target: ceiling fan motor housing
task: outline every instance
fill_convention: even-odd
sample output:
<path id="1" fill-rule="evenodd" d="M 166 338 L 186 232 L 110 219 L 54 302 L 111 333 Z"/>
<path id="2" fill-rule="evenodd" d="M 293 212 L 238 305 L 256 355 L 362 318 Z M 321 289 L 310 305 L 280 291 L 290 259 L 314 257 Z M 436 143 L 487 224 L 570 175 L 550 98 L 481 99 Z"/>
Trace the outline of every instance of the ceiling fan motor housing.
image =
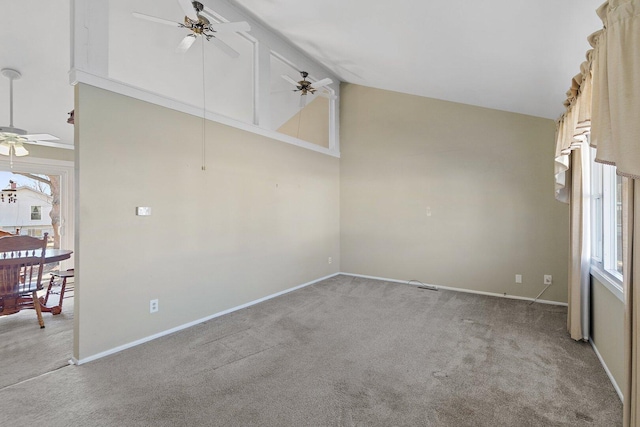
<path id="1" fill-rule="evenodd" d="M 22 129 L 11 127 L 0 127 L 0 133 L 11 134 L 22 135 L 26 135 L 27 131 Z"/>
<path id="2" fill-rule="evenodd" d="M 192 4 L 194 8 L 196 11 L 196 13 L 201 12 L 204 8 L 203 4 L 197 1 L 192 1 Z"/>

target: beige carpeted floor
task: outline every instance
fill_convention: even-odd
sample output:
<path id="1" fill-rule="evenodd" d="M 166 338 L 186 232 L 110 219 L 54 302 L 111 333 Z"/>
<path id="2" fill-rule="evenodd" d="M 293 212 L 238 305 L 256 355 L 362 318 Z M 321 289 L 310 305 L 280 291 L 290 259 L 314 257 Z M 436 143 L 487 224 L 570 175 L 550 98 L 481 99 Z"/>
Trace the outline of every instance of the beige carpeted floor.
<path id="1" fill-rule="evenodd" d="M 12 425 L 40 424 L 50 426 L 504 426 L 621 426 L 621 403 L 589 344 L 573 342 L 565 332 L 566 308 L 446 291 L 430 291 L 411 286 L 343 276 L 339 276 L 82 366 L 67 366 L 0 389 L 0 415 Z M 50 357 L 64 364 L 71 348 L 67 353 Z M 54 330 L 53 321 L 47 318 L 46 334 Z M 2 348 L 3 371 L 7 347 Z"/>

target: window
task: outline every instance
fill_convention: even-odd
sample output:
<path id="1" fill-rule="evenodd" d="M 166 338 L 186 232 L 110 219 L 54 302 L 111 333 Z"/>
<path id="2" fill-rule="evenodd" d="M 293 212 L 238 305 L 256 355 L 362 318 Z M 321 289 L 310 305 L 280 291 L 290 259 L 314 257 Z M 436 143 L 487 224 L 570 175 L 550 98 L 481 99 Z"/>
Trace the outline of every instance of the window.
<path id="1" fill-rule="evenodd" d="M 592 184 L 592 243 L 592 259 L 601 265 L 603 258 L 602 252 L 603 246 L 603 232 L 602 227 L 603 201 L 602 164 L 591 161 L 592 168 L 591 172 Z M 593 150 L 592 148 L 592 160 L 594 157 Z"/>
<path id="2" fill-rule="evenodd" d="M 622 220 L 622 177 L 616 174 L 615 181 L 616 196 L 615 199 L 615 232 L 616 258 L 615 256 L 616 264 L 616 270 L 621 276 L 623 272 L 623 250 L 622 241 L 623 237 Z"/>
<path id="3" fill-rule="evenodd" d="M 31 206 L 31 220 L 41 220 L 42 218 L 42 207 L 40 206 Z"/>
<path id="4" fill-rule="evenodd" d="M 593 162 L 596 151 L 592 149 L 591 175 L 592 183 L 592 263 L 602 271 L 609 274 L 617 283 L 621 284 L 623 267 L 622 250 L 622 178 L 616 174 L 616 167 Z"/>

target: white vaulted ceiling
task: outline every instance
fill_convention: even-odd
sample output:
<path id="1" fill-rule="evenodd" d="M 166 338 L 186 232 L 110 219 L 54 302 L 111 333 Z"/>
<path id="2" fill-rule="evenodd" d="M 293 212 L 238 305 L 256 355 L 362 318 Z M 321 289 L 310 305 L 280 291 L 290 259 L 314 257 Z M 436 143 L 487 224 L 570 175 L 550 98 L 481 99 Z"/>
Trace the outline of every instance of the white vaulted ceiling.
<path id="1" fill-rule="evenodd" d="M 417 0 L 382 1 L 360 0 L 231 0 L 237 5 L 305 51 L 345 81 L 373 87 L 555 119 L 563 110 L 564 93 L 569 88 L 571 77 L 576 74 L 588 48 L 586 37 L 602 26 L 594 11 L 603 0 L 487 0 L 482 2 Z M 33 2 L 5 1 L 0 3 L 0 68 L 15 68 L 23 74 L 14 84 L 14 125 L 34 133 L 48 133 L 60 137 L 63 142 L 73 143 L 73 126 L 66 124 L 67 114 L 73 107 L 73 88 L 69 85 L 70 53 L 70 0 L 37 0 Z M 9 125 L 8 80 L 0 76 L 0 126 Z M 166 28 L 149 26 L 149 31 L 166 35 Z"/>
<path id="2" fill-rule="evenodd" d="M 378 88 L 555 119 L 563 110 L 564 95 L 589 48 L 586 37 L 603 26 L 594 11 L 604 0 L 491 0 L 479 1 L 457 0 L 399 0 L 394 2 L 377 0 L 334 0 L 312 1 L 288 0 L 232 0 L 277 31 L 346 81 Z"/>

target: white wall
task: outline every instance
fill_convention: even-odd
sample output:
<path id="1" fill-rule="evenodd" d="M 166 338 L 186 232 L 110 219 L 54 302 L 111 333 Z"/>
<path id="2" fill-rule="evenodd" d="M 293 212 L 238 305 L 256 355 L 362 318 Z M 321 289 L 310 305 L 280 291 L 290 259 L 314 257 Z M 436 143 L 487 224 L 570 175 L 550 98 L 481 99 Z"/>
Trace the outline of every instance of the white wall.
<path id="1" fill-rule="evenodd" d="M 544 288 L 543 275 L 552 274 L 555 282 L 541 298 L 561 302 L 567 302 L 568 206 L 553 200 L 553 159 L 555 124 L 551 120 L 352 85 L 342 85 L 341 92 L 341 260 L 344 272 L 402 280 L 417 279 L 430 284 L 533 298 Z M 515 284 L 515 274 L 523 274 L 523 284 Z"/>
<path id="2" fill-rule="evenodd" d="M 76 90 L 77 239 L 76 243 L 77 305 L 75 358 L 82 360 L 158 333 L 340 271 L 339 224 L 339 159 L 212 122 L 206 122 L 205 154 L 203 159 L 202 119 L 193 116 L 79 83 Z M 136 206 L 151 206 L 152 216 L 144 217 L 134 215 Z M 160 312 L 149 315 L 149 300 L 159 298 Z"/>

